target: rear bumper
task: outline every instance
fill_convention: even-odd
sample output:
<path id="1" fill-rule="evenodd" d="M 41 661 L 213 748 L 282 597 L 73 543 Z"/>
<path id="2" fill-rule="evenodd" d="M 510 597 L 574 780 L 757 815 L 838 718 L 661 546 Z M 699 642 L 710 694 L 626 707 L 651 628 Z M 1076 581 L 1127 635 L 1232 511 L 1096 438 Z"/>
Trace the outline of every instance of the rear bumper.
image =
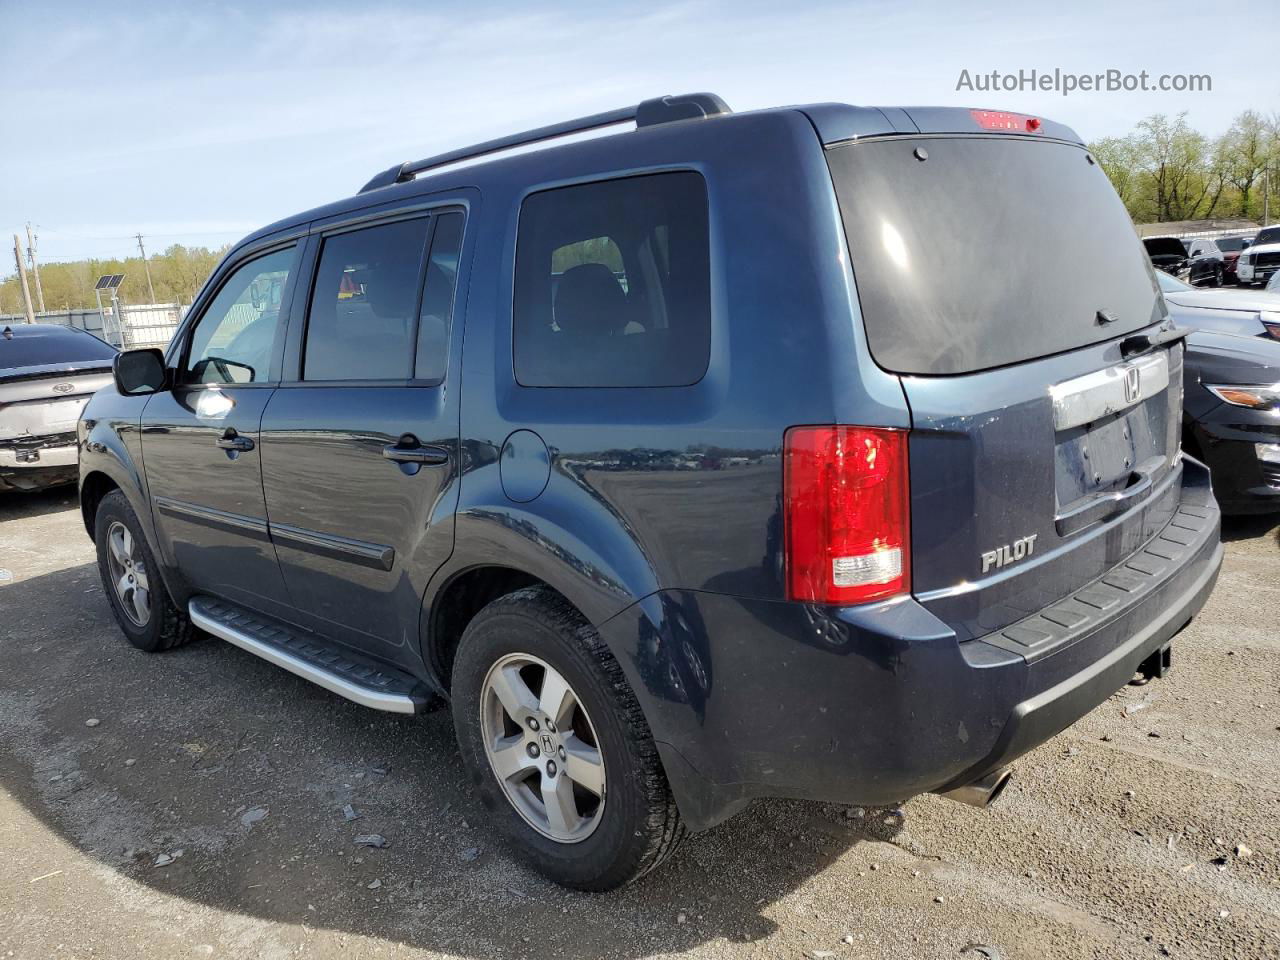
<path id="1" fill-rule="evenodd" d="M 1053 621 L 1028 619 L 988 637 L 963 642 L 945 625 L 911 598 L 854 608 L 823 608 L 689 591 L 663 591 L 608 621 L 600 629 L 623 664 L 646 711 L 682 812 L 694 830 L 713 825 L 756 797 L 771 796 L 878 805 L 964 784 L 1018 757 L 1061 731 L 1124 685 L 1152 652 L 1160 648 L 1199 611 L 1214 586 L 1220 565 L 1219 516 L 1204 466 L 1185 461 L 1180 504 L 1172 522 L 1150 542 L 1099 579 L 1052 607 Z"/>
<path id="2" fill-rule="evenodd" d="M 72 433 L 70 442 L 46 445 L 47 441 L 36 439 L 16 442 L 8 441 L 0 446 L 0 490 L 35 490 L 75 481 L 78 474 L 78 446 Z"/>

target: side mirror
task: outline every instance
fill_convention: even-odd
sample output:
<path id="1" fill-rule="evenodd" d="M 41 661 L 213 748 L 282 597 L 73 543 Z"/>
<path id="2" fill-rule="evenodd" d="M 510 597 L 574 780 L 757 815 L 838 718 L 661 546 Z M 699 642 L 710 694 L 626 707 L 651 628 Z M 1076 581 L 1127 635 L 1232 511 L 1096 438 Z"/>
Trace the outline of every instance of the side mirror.
<path id="1" fill-rule="evenodd" d="M 126 351 L 117 354 L 113 362 L 113 376 L 118 393 L 128 396 L 133 396 L 153 394 L 164 389 L 166 385 L 166 371 L 163 353 L 159 349 L 149 348 Z"/>

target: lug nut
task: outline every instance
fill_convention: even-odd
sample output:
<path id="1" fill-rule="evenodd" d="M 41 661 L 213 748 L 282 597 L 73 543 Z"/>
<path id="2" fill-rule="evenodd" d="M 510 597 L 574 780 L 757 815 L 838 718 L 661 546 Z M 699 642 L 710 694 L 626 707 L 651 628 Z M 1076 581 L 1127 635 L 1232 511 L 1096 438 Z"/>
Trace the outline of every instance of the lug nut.
<path id="1" fill-rule="evenodd" d="M 553 733 L 557 731 L 556 730 L 554 723 L 549 719 L 545 723 L 545 729 L 549 732 Z"/>
<path id="2" fill-rule="evenodd" d="M 566 749 L 561 745 L 558 749 L 558 755 L 562 762 L 566 759 Z"/>
<path id="3" fill-rule="evenodd" d="M 548 776 L 555 777 L 557 773 L 557 763 L 553 760 L 548 760 L 546 769 Z"/>
<path id="4" fill-rule="evenodd" d="M 529 757 L 533 759 L 538 758 L 540 751 L 538 745 L 533 743 L 529 743 L 526 748 L 526 751 Z"/>
<path id="5" fill-rule="evenodd" d="M 527 722 L 528 726 L 531 730 L 535 732 L 539 730 L 539 725 L 538 721 L 534 718 L 529 718 Z"/>

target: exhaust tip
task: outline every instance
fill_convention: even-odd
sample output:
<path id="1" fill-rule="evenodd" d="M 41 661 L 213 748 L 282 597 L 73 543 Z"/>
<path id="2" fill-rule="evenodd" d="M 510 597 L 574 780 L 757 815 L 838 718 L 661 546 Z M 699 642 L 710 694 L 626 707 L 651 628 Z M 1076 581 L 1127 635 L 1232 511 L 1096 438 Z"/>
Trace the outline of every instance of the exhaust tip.
<path id="1" fill-rule="evenodd" d="M 939 796 L 974 807 L 986 808 L 1000 796 L 1011 779 L 1011 771 L 1007 768 L 1001 768 L 973 782 L 946 791 L 938 792 Z"/>

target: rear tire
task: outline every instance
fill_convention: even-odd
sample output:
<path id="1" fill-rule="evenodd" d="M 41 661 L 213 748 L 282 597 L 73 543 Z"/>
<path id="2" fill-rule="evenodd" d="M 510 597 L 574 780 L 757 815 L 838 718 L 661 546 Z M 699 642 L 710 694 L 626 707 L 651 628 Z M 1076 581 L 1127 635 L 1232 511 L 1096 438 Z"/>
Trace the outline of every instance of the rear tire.
<path id="1" fill-rule="evenodd" d="M 497 599 L 480 611 L 464 632 L 452 670 L 452 713 L 463 760 L 493 821 L 520 857 L 553 881 L 579 890 L 600 891 L 617 888 L 637 879 L 667 860 L 685 833 L 646 720 L 622 670 L 597 633 L 566 600 L 547 588 L 533 586 Z M 599 795 L 584 786 L 588 782 L 599 788 Z M 500 780 L 497 769 L 512 770 Z"/>
<path id="2" fill-rule="evenodd" d="M 95 517 L 95 540 L 102 583 L 117 624 L 132 645 L 147 652 L 156 652 L 180 646 L 191 639 L 195 629 L 185 614 L 174 604 L 160 575 L 159 569 L 133 508 L 120 490 L 114 490 L 101 499 Z"/>

